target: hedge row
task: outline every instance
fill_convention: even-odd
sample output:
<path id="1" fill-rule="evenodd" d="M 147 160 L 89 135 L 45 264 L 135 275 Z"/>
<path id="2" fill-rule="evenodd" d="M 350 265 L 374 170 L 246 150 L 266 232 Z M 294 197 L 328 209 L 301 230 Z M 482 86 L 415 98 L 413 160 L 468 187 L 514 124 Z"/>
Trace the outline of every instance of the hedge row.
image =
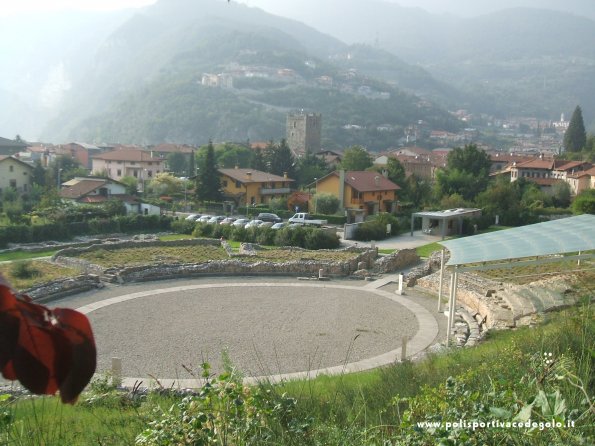
<path id="1" fill-rule="evenodd" d="M 203 237 L 224 238 L 229 240 L 271 246 L 292 246 L 299 247 L 311 250 L 326 249 L 337 249 L 340 245 L 340 239 L 336 234 L 327 232 L 322 229 L 307 227 L 284 228 L 276 230 L 267 227 L 263 228 L 258 227 L 250 228 L 236 227 L 232 225 L 216 225 L 205 223 L 197 223 L 192 234 L 196 237 Z"/>
<path id="2" fill-rule="evenodd" d="M 379 214 L 372 220 L 359 224 L 354 235 L 355 240 L 361 241 L 382 240 L 390 236 L 399 234 L 399 223 L 397 218 L 387 213 Z M 387 233 L 387 225 L 390 224 L 391 226 L 390 232 Z"/>
<path id="3" fill-rule="evenodd" d="M 8 243 L 32 243 L 55 240 L 68 240 L 75 236 L 117 233 L 128 233 L 142 231 L 166 231 L 171 229 L 171 217 L 153 215 L 147 216 L 136 214 L 103 219 L 99 218 L 81 222 L 59 223 L 54 223 L 39 225 L 17 225 L 0 227 L 0 248 L 6 248 Z"/>

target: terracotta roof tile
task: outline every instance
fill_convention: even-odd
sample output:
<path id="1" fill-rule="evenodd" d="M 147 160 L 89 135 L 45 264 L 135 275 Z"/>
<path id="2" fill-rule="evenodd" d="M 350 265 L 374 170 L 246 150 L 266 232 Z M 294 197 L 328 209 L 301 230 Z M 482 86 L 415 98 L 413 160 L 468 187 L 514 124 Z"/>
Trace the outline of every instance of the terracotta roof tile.
<path id="1" fill-rule="evenodd" d="M 400 189 L 400 187 L 379 173 L 372 171 L 345 171 L 345 182 L 354 189 L 360 192 L 396 190 Z M 339 171 L 334 171 L 333 175 L 339 176 Z"/>
<path id="2" fill-rule="evenodd" d="M 129 161 L 140 162 L 153 161 L 157 162 L 165 160 L 164 158 L 156 156 L 151 157 L 151 152 L 143 150 L 135 149 L 121 149 L 108 152 L 93 157 L 93 159 L 107 160 L 114 161 Z"/>
<path id="3" fill-rule="evenodd" d="M 60 190 L 60 196 L 63 198 L 77 199 L 91 192 L 108 183 L 108 180 L 103 179 L 86 179 L 77 182 L 71 185 L 68 185 Z"/>

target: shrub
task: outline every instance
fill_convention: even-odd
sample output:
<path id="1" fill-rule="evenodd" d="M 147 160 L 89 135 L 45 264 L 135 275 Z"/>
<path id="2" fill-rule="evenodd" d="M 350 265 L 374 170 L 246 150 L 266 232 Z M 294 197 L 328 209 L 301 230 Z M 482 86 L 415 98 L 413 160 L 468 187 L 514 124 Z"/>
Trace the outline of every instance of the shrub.
<path id="1" fill-rule="evenodd" d="M 212 235 L 213 229 L 213 225 L 207 224 L 209 223 L 197 223 L 194 230 L 191 234 L 195 237 L 211 237 Z"/>
<path id="2" fill-rule="evenodd" d="M 340 245 L 340 239 L 336 234 L 330 233 L 320 229 L 312 229 L 306 234 L 305 241 L 305 248 L 310 250 L 325 249 L 337 249 Z"/>
<path id="3" fill-rule="evenodd" d="M 231 233 L 231 240 L 239 242 L 246 242 L 247 240 L 248 235 L 247 234 L 247 230 L 243 227 L 239 227 L 233 226 L 233 229 Z"/>
<path id="4" fill-rule="evenodd" d="M 362 241 L 381 240 L 386 238 L 386 226 L 378 222 L 374 221 L 370 221 L 358 225 L 354 235 L 355 240 Z"/>
<path id="5" fill-rule="evenodd" d="M 291 244 L 291 234 L 293 230 L 293 228 L 282 228 L 276 232 L 274 239 L 274 245 L 277 246 L 290 246 Z"/>
<path id="6" fill-rule="evenodd" d="M 377 215 L 374 219 L 358 225 L 354 235 L 355 239 L 360 241 L 381 240 L 385 239 L 390 235 L 397 235 L 399 232 L 399 224 L 397 218 L 387 213 L 382 213 Z M 387 234 L 387 224 L 391 224 L 391 229 L 390 234 Z"/>
<path id="7" fill-rule="evenodd" d="M 21 261 L 17 262 L 14 262 L 12 266 L 10 271 L 12 276 L 21 279 L 29 279 L 41 275 L 41 273 L 38 269 L 34 268 L 30 261 Z"/>
<path id="8" fill-rule="evenodd" d="M 14 225 L 12 226 L 0 227 L 0 247 L 6 247 L 9 242 L 16 243 L 28 243 L 32 241 L 31 236 L 31 227 L 24 225 Z"/>
<path id="9" fill-rule="evenodd" d="M 192 234 L 197 223 L 193 221 L 188 221 L 184 219 L 180 220 L 174 220 L 171 224 L 171 230 L 176 233 L 181 234 Z"/>
<path id="10" fill-rule="evenodd" d="M 325 193 L 315 194 L 315 198 L 316 206 L 315 204 L 316 212 L 318 213 L 330 215 L 334 214 L 338 211 L 340 203 L 339 199 L 335 196 L 331 194 Z"/>
<path id="11" fill-rule="evenodd" d="M 262 228 L 258 228 L 258 232 L 256 236 L 256 243 L 263 245 L 274 245 L 275 235 L 276 231 L 267 227 Z"/>

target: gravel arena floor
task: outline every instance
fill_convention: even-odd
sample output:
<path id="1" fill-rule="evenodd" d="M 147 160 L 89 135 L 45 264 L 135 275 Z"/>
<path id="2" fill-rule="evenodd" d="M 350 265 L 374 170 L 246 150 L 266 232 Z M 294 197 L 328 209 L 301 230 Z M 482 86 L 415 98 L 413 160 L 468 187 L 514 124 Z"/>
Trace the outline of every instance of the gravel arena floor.
<path id="1" fill-rule="evenodd" d="M 415 315 L 400 304 L 362 288 L 365 282 L 355 281 L 330 281 L 329 285 L 348 285 L 350 289 L 312 288 L 307 281 L 297 287 L 295 278 L 237 277 L 163 281 L 109 287 L 52 302 L 50 306 L 79 307 L 119 296 L 142 292 L 151 294 L 138 298 L 105 306 L 88 313 L 95 335 L 98 348 L 98 372 L 110 370 L 112 357 L 122 358 L 122 376 L 170 378 L 175 379 L 192 378 L 187 368 L 197 371 L 204 360 L 210 363 L 214 372 L 222 371 L 224 355 L 246 376 L 257 376 L 313 370 L 372 357 L 400 347 L 402 336 L 413 336 L 419 328 Z M 197 285 L 209 287 L 182 291 L 169 291 L 168 288 Z M 239 288 L 238 283 L 247 283 Z"/>

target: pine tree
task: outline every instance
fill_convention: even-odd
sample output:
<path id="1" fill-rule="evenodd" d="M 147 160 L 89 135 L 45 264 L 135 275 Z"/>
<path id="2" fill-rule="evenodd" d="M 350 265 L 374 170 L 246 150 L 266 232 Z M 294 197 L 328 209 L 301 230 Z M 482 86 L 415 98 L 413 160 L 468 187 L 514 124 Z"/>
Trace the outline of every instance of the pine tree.
<path id="1" fill-rule="evenodd" d="M 586 146 L 587 140 L 586 133 L 582 113 L 580 106 L 577 106 L 574 111 L 564 136 L 563 144 L 566 151 L 573 152 L 579 152 Z"/>
<path id="2" fill-rule="evenodd" d="M 282 139 L 280 143 L 272 152 L 270 160 L 270 172 L 274 174 L 282 176 L 286 173 L 291 178 L 295 178 L 296 164 L 291 151 L 285 139 Z"/>
<path id="3" fill-rule="evenodd" d="M 197 178 L 196 197 L 199 202 L 209 201 L 221 201 L 222 197 L 219 173 L 216 165 L 214 148 L 211 140 L 207 147 L 206 155 L 203 162 L 200 166 Z"/>

